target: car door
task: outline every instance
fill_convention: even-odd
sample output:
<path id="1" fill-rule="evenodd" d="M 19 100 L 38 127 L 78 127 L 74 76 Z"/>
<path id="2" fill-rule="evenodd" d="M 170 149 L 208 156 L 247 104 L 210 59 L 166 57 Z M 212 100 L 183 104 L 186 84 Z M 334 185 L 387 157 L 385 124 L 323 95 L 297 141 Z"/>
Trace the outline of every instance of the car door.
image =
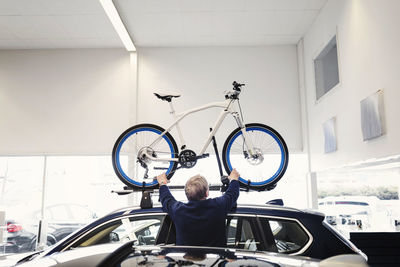
<path id="1" fill-rule="evenodd" d="M 227 247 L 232 248 L 236 248 L 254 251 L 258 250 L 261 251 L 266 250 L 265 245 L 265 241 L 259 229 L 257 218 L 255 215 L 235 214 L 227 217 L 226 224 Z"/>

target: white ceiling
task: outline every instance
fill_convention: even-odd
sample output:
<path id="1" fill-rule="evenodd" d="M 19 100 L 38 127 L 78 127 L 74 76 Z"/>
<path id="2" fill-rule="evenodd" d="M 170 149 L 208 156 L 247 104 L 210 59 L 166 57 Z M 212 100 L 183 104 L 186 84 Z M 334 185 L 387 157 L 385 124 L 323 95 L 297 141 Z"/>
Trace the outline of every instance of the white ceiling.
<path id="1" fill-rule="evenodd" d="M 0 49 L 73 48 L 83 48 L 124 47 L 98 0 L 0 0 Z"/>
<path id="2" fill-rule="evenodd" d="M 199 46 L 295 44 L 304 35 L 327 0 L 114 0 L 115 5 L 134 42 L 137 47 L 152 46 L 162 47 Z M 0 49 L 34 49 L 57 48 L 97 48 L 124 47 L 98 0 L 0 0 Z"/>

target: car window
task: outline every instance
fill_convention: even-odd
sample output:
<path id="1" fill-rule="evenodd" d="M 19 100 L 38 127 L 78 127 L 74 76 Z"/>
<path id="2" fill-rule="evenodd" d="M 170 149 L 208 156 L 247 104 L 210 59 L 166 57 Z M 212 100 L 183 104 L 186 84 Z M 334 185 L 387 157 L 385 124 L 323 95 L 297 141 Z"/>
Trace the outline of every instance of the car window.
<path id="1" fill-rule="evenodd" d="M 247 217 L 231 217 L 227 219 L 227 246 L 231 248 L 237 248 L 249 250 L 254 251 L 260 248 L 260 243 L 255 233 L 255 226 L 254 222 L 255 218 Z"/>
<path id="2" fill-rule="evenodd" d="M 275 242 L 277 249 L 279 253 L 291 254 L 301 250 L 309 241 L 309 237 L 302 227 L 301 227 L 297 221 L 280 219 L 264 218 L 260 218 L 260 220 L 265 232 L 268 234 L 268 232 L 272 232 L 273 238 Z M 270 229 L 266 229 L 267 226 Z"/>
<path id="3" fill-rule="evenodd" d="M 93 245 L 108 243 L 134 241 L 134 245 L 154 245 L 161 225 L 164 219 L 165 215 L 146 215 L 144 216 L 133 216 L 121 218 L 111 221 L 96 228 L 84 235 L 71 246 L 71 248 L 92 246 Z"/>

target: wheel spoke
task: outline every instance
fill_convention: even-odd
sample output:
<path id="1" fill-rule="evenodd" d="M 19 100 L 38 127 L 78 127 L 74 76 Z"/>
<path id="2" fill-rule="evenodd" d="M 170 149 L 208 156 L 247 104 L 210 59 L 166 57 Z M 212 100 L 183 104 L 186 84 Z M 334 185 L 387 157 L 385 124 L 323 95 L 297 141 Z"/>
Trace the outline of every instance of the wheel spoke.
<path id="1" fill-rule="evenodd" d="M 168 159 L 174 157 L 176 145 L 174 141 L 167 136 L 162 137 L 153 147 L 150 147 L 153 142 L 158 138 L 159 138 L 163 130 L 146 126 L 141 127 L 134 127 L 122 135 L 117 142 L 113 151 L 113 161 L 114 167 L 119 178 L 125 183 L 135 186 L 141 186 L 144 181 L 147 186 L 154 186 L 158 183 L 153 179 L 158 175 L 167 171 L 168 174 L 174 171 L 177 164 L 171 161 L 163 161 L 151 160 L 147 155 L 160 159 Z"/>
<path id="2" fill-rule="evenodd" d="M 287 149 L 283 140 L 276 131 L 272 130 L 269 127 L 258 124 L 252 124 L 255 126 L 246 126 L 247 133 L 246 135 L 249 139 L 253 147 L 255 154 L 260 154 L 259 158 L 251 158 L 250 154 L 246 160 L 244 153 L 247 149 L 244 143 L 242 133 L 238 130 L 233 134 L 231 134 L 230 138 L 224 149 L 224 165 L 230 170 L 233 168 L 237 168 L 241 175 L 241 179 L 242 183 L 246 183 L 250 180 L 253 187 L 261 187 L 273 183 L 281 178 L 286 169 L 288 158 Z"/>

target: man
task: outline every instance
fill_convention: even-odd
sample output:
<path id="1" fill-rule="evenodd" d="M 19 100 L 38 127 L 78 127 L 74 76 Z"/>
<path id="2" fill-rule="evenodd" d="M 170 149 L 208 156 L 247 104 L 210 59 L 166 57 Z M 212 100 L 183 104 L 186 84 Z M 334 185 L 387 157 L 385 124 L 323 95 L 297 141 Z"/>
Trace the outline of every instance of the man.
<path id="1" fill-rule="evenodd" d="M 219 247 L 226 247 L 226 217 L 228 212 L 235 206 L 239 193 L 239 174 L 234 168 L 229 176 L 230 182 L 229 187 L 223 196 L 215 198 L 208 199 L 209 191 L 207 180 L 200 175 L 196 175 L 188 180 L 185 186 L 185 193 L 188 199 L 188 203 L 176 201 L 170 192 L 167 184 L 168 180 L 165 174 L 159 175 L 157 179 L 160 186 L 160 199 L 164 211 L 168 212 L 175 225 L 176 233 L 176 245 L 202 246 Z"/>

